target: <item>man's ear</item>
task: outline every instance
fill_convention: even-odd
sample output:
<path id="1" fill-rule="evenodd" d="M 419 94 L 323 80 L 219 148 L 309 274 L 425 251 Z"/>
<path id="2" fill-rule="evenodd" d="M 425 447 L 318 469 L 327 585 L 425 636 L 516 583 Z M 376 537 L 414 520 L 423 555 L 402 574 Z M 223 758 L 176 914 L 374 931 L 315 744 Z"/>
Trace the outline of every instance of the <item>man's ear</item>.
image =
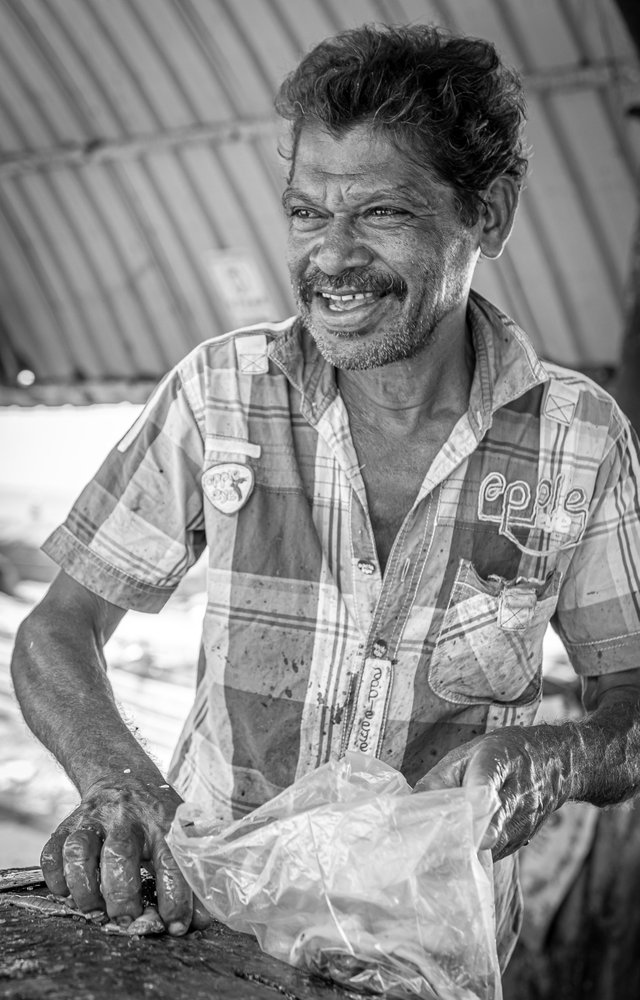
<path id="1" fill-rule="evenodd" d="M 501 175 L 493 181 L 484 194 L 484 207 L 481 219 L 480 242 L 480 248 L 483 258 L 495 259 L 499 257 L 510 235 L 519 201 L 520 190 L 518 182 L 513 178 L 507 175 Z"/>

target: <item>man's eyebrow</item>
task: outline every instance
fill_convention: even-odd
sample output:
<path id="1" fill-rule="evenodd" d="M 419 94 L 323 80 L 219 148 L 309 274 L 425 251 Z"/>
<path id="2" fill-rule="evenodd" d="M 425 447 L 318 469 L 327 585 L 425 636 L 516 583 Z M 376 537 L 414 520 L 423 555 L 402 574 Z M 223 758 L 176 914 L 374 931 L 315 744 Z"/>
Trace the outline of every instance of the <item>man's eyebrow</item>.
<path id="1" fill-rule="evenodd" d="M 309 196 L 303 191 L 301 189 L 290 186 L 283 191 L 281 200 L 284 205 L 292 199 L 308 200 Z"/>
<path id="2" fill-rule="evenodd" d="M 399 194 L 405 197 L 415 197 L 416 191 L 408 186 L 401 185 L 384 188 L 370 192 L 362 192 L 361 200 L 366 203 L 395 196 Z M 283 191 L 282 198 L 282 202 L 285 203 L 293 199 L 313 201 L 313 196 L 302 189 L 290 186 Z"/>
<path id="3" fill-rule="evenodd" d="M 421 210 L 427 214 L 436 215 L 440 208 L 438 199 L 432 194 L 422 191 L 415 184 L 399 184 L 369 192 L 363 192 L 358 200 L 362 206 L 370 206 L 380 202 L 400 199 L 415 206 L 417 210 Z M 288 186 L 283 192 L 281 200 L 283 206 L 286 210 L 291 201 L 299 200 L 312 205 L 316 200 L 312 194 L 294 186 Z"/>

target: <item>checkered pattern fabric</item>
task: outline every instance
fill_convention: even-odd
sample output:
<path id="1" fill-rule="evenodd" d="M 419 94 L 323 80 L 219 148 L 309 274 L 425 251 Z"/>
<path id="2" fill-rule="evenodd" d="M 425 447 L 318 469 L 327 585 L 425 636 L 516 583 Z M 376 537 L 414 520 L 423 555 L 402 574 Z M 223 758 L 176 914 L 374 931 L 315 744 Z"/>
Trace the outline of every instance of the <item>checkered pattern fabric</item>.
<path id="1" fill-rule="evenodd" d="M 380 572 L 363 483 L 335 375 L 296 320 L 234 333 L 200 345 L 163 380 L 129 433 L 113 451 L 44 548 L 73 577 L 117 606 L 158 612 L 188 568 L 208 549 L 208 597 L 196 697 L 172 766 L 171 777 L 185 797 L 209 803 L 222 821 L 243 814 L 349 745 L 358 681 L 375 650 L 387 660 L 384 723 L 378 754 L 414 782 L 451 748 L 493 727 L 532 722 L 540 698 L 542 642 L 549 621 L 558 629 L 577 672 L 590 675 L 640 665 L 638 447 L 628 424 L 610 397 L 584 377 L 539 361 L 523 333 L 484 299 L 473 294 L 468 310 L 477 360 L 468 409 L 425 474 L 423 486 L 396 539 L 383 577 Z M 221 483 L 226 484 L 226 510 L 219 501 Z"/>

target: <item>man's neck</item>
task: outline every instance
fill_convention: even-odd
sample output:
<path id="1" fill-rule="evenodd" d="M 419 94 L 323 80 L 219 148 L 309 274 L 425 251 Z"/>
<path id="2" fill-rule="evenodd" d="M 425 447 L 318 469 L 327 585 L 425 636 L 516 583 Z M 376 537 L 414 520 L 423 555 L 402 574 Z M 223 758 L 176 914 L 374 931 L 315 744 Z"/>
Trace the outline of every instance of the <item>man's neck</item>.
<path id="1" fill-rule="evenodd" d="M 412 507 L 429 468 L 463 413 L 467 411 L 474 366 L 474 356 L 470 333 L 464 323 L 458 337 L 448 337 L 443 344 L 433 343 L 412 359 L 365 371 L 341 370 L 337 373 L 338 387 L 348 412 L 351 434 L 366 492 L 368 509 L 381 568 L 383 572 L 396 537 L 407 514 Z"/>
<path id="2" fill-rule="evenodd" d="M 349 413 L 373 420 L 382 432 L 410 433 L 426 423 L 437 421 L 445 414 L 455 413 L 457 419 L 467 410 L 475 360 L 470 330 L 465 325 L 457 335 L 435 340 L 419 353 L 410 359 L 367 370 L 338 370 L 337 384 Z"/>

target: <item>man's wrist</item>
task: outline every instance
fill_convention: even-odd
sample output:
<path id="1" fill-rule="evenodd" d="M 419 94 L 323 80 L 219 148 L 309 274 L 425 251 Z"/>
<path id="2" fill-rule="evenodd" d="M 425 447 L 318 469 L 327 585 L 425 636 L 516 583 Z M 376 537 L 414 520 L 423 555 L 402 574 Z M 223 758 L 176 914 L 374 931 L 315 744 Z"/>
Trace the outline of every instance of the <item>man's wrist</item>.
<path id="1" fill-rule="evenodd" d="M 566 724 L 573 727 L 574 738 L 568 742 L 571 748 L 571 780 L 572 790 L 569 798 L 602 806 L 616 804 L 630 797 L 640 788 L 640 716 L 638 710 L 637 691 L 634 697 L 624 697 L 621 691 L 617 691 L 602 701 L 598 708 L 577 722 Z"/>
<path id="2" fill-rule="evenodd" d="M 549 784 L 554 787 L 557 809 L 568 800 L 581 800 L 589 783 L 590 759 L 584 736 L 579 723 L 569 721 L 556 724 L 540 724 L 530 729 L 541 774 L 546 774 Z"/>
<path id="3" fill-rule="evenodd" d="M 98 785 L 110 782 L 117 782 L 121 784 L 136 780 L 146 783 L 155 783 L 165 781 L 157 766 L 138 743 L 131 737 L 132 743 L 125 742 L 117 747 L 111 746 L 107 749 L 103 747 L 95 749 L 89 760 L 84 756 L 81 767 L 70 767 L 70 775 L 82 797 L 91 793 Z"/>

